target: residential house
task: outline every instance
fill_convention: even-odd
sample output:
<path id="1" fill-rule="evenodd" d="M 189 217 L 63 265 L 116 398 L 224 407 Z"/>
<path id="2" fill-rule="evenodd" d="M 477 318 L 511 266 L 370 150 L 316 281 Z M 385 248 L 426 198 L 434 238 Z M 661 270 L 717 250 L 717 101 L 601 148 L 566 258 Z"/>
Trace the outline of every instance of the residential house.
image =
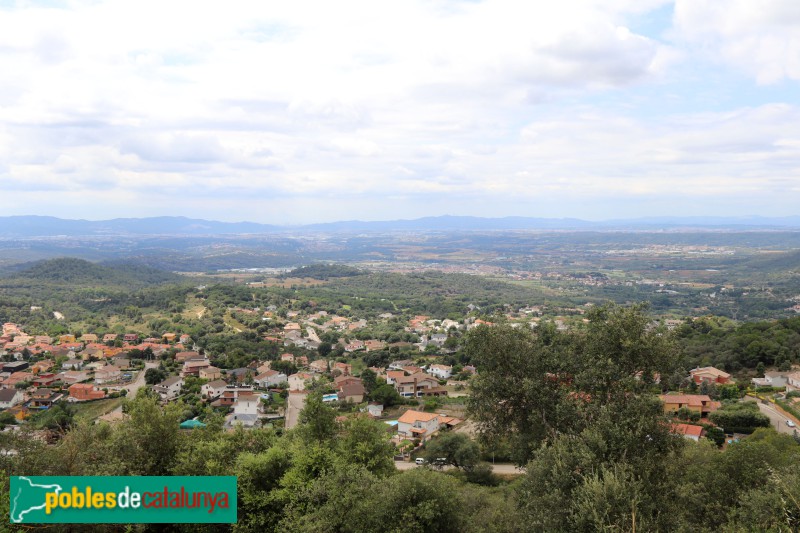
<path id="1" fill-rule="evenodd" d="M 75 352 L 79 352 L 83 350 L 84 346 L 82 343 L 78 342 L 73 342 L 71 343 L 62 343 L 60 346 L 61 349 L 64 349 Z"/>
<path id="2" fill-rule="evenodd" d="M 367 407 L 368 414 L 375 418 L 381 418 L 384 408 L 383 404 L 376 402 L 370 402 Z"/>
<path id="3" fill-rule="evenodd" d="M 38 387 L 46 387 L 50 386 L 60 379 L 58 375 L 50 372 L 43 372 L 35 376 L 32 382 L 32 385 Z"/>
<path id="4" fill-rule="evenodd" d="M 13 362 L 7 362 L 3 364 L 3 371 L 13 373 L 23 371 L 29 368 L 29 363 L 25 361 L 15 361 Z"/>
<path id="5" fill-rule="evenodd" d="M 671 424 L 671 433 L 678 435 L 690 440 L 699 441 L 705 430 L 703 426 L 694 425 L 682 423 Z"/>
<path id="6" fill-rule="evenodd" d="M 433 364 L 428 367 L 427 373 L 435 377 L 440 380 L 444 380 L 449 379 L 452 375 L 452 367 L 447 365 Z"/>
<path id="7" fill-rule="evenodd" d="M 31 382 L 35 379 L 35 375 L 29 372 L 21 371 L 11 373 L 7 379 L 2 383 L 3 387 L 7 388 L 11 388 L 15 387 L 19 383 L 24 383 Z"/>
<path id="8" fill-rule="evenodd" d="M 127 370 L 131 367 L 130 363 L 130 359 L 120 356 L 116 356 L 111 359 L 113 365 L 122 370 Z"/>
<path id="9" fill-rule="evenodd" d="M 90 384 L 75 383 L 68 388 L 69 392 L 69 396 L 72 401 L 85 401 L 101 399 L 105 397 L 105 392 L 99 390 L 94 386 Z"/>
<path id="10" fill-rule="evenodd" d="M 138 342 L 139 338 L 138 334 L 134 334 L 130 333 L 132 334 L 124 334 L 123 337 L 123 341 L 126 342 Z"/>
<path id="11" fill-rule="evenodd" d="M 57 393 L 48 388 L 37 388 L 31 395 L 28 407 L 33 408 L 45 409 L 50 407 L 62 398 L 64 394 Z"/>
<path id="12" fill-rule="evenodd" d="M 386 380 L 387 384 L 391 385 L 395 385 L 398 379 L 405 377 L 406 373 L 402 370 L 390 370 L 386 372 Z"/>
<path id="13" fill-rule="evenodd" d="M 363 383 L 361 379 L 357 377 L 351 376 L 347 376 L 341 375 L 343 376 L 337 376 L 334 380 L 334 387 L 338 388 L 345 385 L 354 384 L 361 384 Z"/>
<path id="14" fill-rule="evenodd" d="M 787 375 L 786 378 L 788 385 L 795 388 L 800 388 L 800 371 L 798 372 L 794 372 Z"/>
<path id="15" fill-rule="evenodd" d="M 669 413 L 677 411 L 683 407 L 704 417 L 721 407 L 721 403 L 713 400 L 707 395 L 668 394 L 658 396 L 664 404 L 664 412 Z"/>
<path id="16" fill-rule="evenodd" d="M 318 373 L 328 373 L 328 362 L 323 359 L 319 359 L 312 362 L 308 365 L 310 371 Z"/>
<path id="17" fill-rule="evenodd" d="M 346 352 L 352 352 L 365 349 L 365 345 L 363 341 L 359 340 L 353 340 L 348 344 L 343 347 Z"/>
<path id="18" fill-rule="evenodd" d="M 267 361 L 260 364 L 260 365 L 256 367 L 256 374 L 261 374 L 270 370 L 271 370 L 271 361 Z"/>
<path id="19" fill-rule="evenodd" d="M 95 334 L 86 333 L 88 334 L 83 334 L 80 339 L 81 342 L 86 343 L 96 343 L 98 340 L 98 336 Z"/>
<path id="20" fill-rule="evenodd" d="M 423 374 L 414 374 L 416 375 L 406 376 L 396 379 L 394 385 L 399 394 L 404 397 L 416 397 L 426 395 L 425 390 L 428 389 L 439 391 L 439 385 L 438 380 Z M 445 393 L 441 395 L 446 395 L 446 391 Z"/>
<path id="21" fill-rule="evenodd" d="M 241 386 L 234 386 L 228 385 L 222 392 L 218 400 L 212 405 L 218 406 L 233 407 L 241 395 L 248 395 L 253 393 L 253 389 L 251 387 Z"/>
<path id="22" fill-rule="evenodd" d="M 447 334 L 438 333 L 432 335 L 428 341 L 428 344 L 432 344 L 438 347 L 442 347 L 447 340 L 448 337 Z"/>
<path id="23" fill-rule="evenodd" d="M 352 374 L 352 365 L 344 363 L 339 362 L 335 362 L 332 367 L 331 371 L 338 370 L 341 372 L 341 375 L 348 376 Z"/>
<path id="24" fill-rule="evenodd" d="M 254 383 L 261 388 L 268 388 L 277 387 L 288 382 L 288 377 L 283 373 L 273 370 L 269 370 L 254 377 Z"/>
<path id="25" fill-rule="evenodd" d="M 772 372 L 766 372 L 763 378 L 752 378 L 753 385 L 758 386 L 785 387 L 788 382 L 786 372 Z"/>
<path id="26" fill-rule="evenodd" d="M 293 374 L 288 377 L 288 384 L 290 390 L 296 390 L 300 391 L 305 390 L 306 386 L 306 382 L 313 381 L 317 379 L 317 375 L 303 372 L 298 372 L 300 373 Z"/>
<path id="27" fill-rule="evenodd" d="M 176 338 L 176 334 L 174 333 L 165 333 L 162 335 L 162 339 L 167 343 L 171 343 L 170 344 L 174 343 Z"/>
<path id="28" fill-rule="evenodd" d="M 44 360 L 34 363 L 30 368 L 31 372 L 37 375 L 50 370 L 54 365 L 54 361 L 50 360 Z"/>
<path id="29" fill-rule="evenodd" d="M 718 384 L 726 384 L 732 382 L 730 374 L 729 374 L 714 367 L 703 367 L 701 368 L 696 368 L 690 371 L 690 375 L 693 381 L 698 384 L 704 382 Z"/>
<path id="30" fill-rule="evenodd" d="M 181 362 L 181 363 L 185 362 L 189 360 L 198 359 L 203 359 L 204 357 L 200 355 L 198 351 L 186 351 L 182 352 L 175 353 L 175 358 L 176 362 Z"/>
<path id="31" fill-rule="evenodd" d="M 210 362 L 206 359 L 199 360 L 189 360 L 185 362 L 182 368 L 181 375 L 185 377 L 188 376 L 199 376 L 199 371 L 210 366 Z"/>
<path id="32" fill-rule="evenodd" d="M 85 371 L 74 370 L 71 370 L 60 373 L 60 379 L 65 383 L 63 384 L 69 385 L 82 382 L 89 380 L 89 373 Z"/>
<path id="33" fill-rule="evenodd" d="M 121 369 L 113 365 L 106 365 L 95 372 L 95 382 L 99 385 L 105 384 L 118 381 L 121 379 Z"/>
<path id="34" fill-rule="evenodd" d="M 222 375 L 220 369 L 216 367 L 212 366 L 208 366 L 199 370 L 199 378 L 203 379 L 212 380 L 220 379 Z"/>
<path id="35" fill-rule="evenodd" d="M 307 356 L 299 356 L 295 358 L 295 363 L 297 367 L 301 368 L 305 368 L 309 366 L 309 362 Z"/>
<path id="36" fill-rule="evenodd" d="M 175 398 L 180 394 L 184 381 L 182 377 L 175 376 L 166 379 L 152 388 L 157 393 L 158 393 L 162 400 L 167 401 Z"/>
<path id="37" fill-rule="evenodd" d="M 83 368 L 84 362 L 80 359 L 70 359 L 63 362 L 61 366 L 62 370 L 79 370 Z"/>
<path id="38" fill-rule="evenodd" d="M 10 388 L 0 390 L 0 409 L 8 409 L 20 404 L 23 402 L 24 396 L 23 392 L 20 390 L 12 387 Z"/>
<path id="39" fill-rule="evenodd" d="M 227 386 L 227 383 L 223 380 L 219 379 L 203 384 L 201 388 L 201 394 L 210 400 L 214 399 L 218 397 L 223 393 Z"/>
<path id="40" fill-rule="evenodd" d="M 364 348 L 366 352 L 374 351 L 383 349 L 386 345 L 385 341 L 375 340 L 368 340 L 364 342 Z"/>
<path id="41" fill-rule="evenodd" d="M 285 354 L 281 354 L 280 359 L 282 361 L 293 363 L 294 363 L 295 359 L 294 355 L 290 353 L 283 353 Z"/>
<path id="42" fill-rule="evenodd" d="M 342 402 L 361 403 L 364 399 L 366 392 L 364 386 L 360 383 L 347 383 L 340 386 L 338 390 L 338 400 Z"/>
<path id="43" fill-rule="evenodd" d="M 68 343 L 72 343 L 76 342 L 76 339 L 74 335 L 70 334 L 66 334 L 59 336 L 59 343 L 62 344 Z"/>
<path id="44" fill-rule="evenodd" d="M 192 341 L 191 337 L 186 334 L 184 334 L 179 337 L 179 342 L 185 346 L 191 343 Z"/>
<path id="45" fill-rule="evenodd" d="M 398 420 L 398 433 L 401 437 L 408 438 L 419 438 L 423 443 L 427 440 L 440 429 L 440 420 L 438 414 L 421 412 L 413 410 L 407 410 Z"/>
<path id="46" fill-rule="evenodd" d="M 117 340 L 118 336 L 117 334 L 105 334 L 102 339 L 103 343 L 115 342 Z"/>
<path id="47" fill-rule="evenodd" d="M 400 360 L 398 361 L 393 361 L 393 362 L 389 364 L 389 370 L 403 370 L 405 366 L 409 366 L 413 364 L 413 361 L 409 360 Z"/>

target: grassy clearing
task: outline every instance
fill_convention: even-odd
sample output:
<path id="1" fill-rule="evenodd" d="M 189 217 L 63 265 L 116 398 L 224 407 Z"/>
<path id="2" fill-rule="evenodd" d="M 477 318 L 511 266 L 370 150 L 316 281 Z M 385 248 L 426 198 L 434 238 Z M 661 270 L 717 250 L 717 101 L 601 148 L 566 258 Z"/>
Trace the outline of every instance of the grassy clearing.
<path id="1" fill-rule="evenodd" d="M 91 421 L 96 419 L 103 415 L 112 411 L 122 404 L 123 398 L 114 398 L 76 404 L 76 417 Z"/>

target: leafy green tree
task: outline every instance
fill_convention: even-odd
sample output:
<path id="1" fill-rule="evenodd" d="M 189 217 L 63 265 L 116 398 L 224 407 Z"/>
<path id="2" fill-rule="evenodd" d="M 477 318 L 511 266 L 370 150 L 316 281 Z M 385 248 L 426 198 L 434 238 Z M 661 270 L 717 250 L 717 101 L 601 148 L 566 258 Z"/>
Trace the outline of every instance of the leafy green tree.
<path id="1" fill-rule="evenodd" d="M 317 349 L 317 350 L 319 354 L 322 358 L 326 358 L 331 352 L 333 348 L 330 342 L 321 342 Z"/>
<path id="2" fill-rule="evenodd" d="M 308 395 L 304 409 L 300 413 L 299 418 L 300 426 L 298 430 L 304 441 L 308 443 L 315 442 L 324 442 L 332 439 L 335 435 L 337 430 L 336 415 L 335 411 L 323 402 L 321 393 L 313 393 Z"/>
<path id="3" fill-rule="evenodd" d="M 360 378 L 365 389 L 368 395 L 377 388 L 378 384 L 377 378 L 377 374 L 373 371 L 368 368 L 361 372 Z"/>
<path id="4" fill-rule="evenodd" d="M 359 416 L 347 420 L 343 426 L 343 434 L 336 440 L 338 454 L 349 464 L 356 464 L 364 467 L 372 473 L 382 477 L 388 476 L 396 472 L 393 458 L 394 452 L 394 447 L 383 423 L 374 421 L 368 418 Z"/>
<path id="5" fill-rule="evenodd" d="M 449 431 L 441 433 L 439 436 L 433 439 L 426 444 L 426 457 L 429 462 L 434 462 L 440 460 L 444 460 L 444 464 L 448 464 L 468 471 L 473 469 L 478 463 L 480 459 L 480 449 L 477 443 L 470 439 L 466 434 Z"/>
<path id="6" fill-rule="evenodd" d="M 167 371 L 157 368 L 148 368 L 145 372 L 145 384 L 153 385 L 162 382 L 167 376 Z"/>
<path id="7" fill-rule="evenodd" d="M 121 456 L 125 456 L 125 464 L 127 475 L 169 475 L 175 461 L 178 450 L 182 447 L 183 438 L 179 431 L 183 407 L 180 402 L 168 404 L 162 408 L 157 398 L 148 393 L 146 389 L 140 389 L 134 399 L 125 401 L 124 410 L 128 415 L 127 419 L 119 423 L 113 435 L 116 446 Z"/>
<path id="8" fill-rule="evenodd" d="M 382 403 L 386 407 L 390 407 L 402 403 L 403 399 L 394 387 L 387 384 L 383 384 L 374 389 L 370 395 L 370 398 L 374 401 Z"/>

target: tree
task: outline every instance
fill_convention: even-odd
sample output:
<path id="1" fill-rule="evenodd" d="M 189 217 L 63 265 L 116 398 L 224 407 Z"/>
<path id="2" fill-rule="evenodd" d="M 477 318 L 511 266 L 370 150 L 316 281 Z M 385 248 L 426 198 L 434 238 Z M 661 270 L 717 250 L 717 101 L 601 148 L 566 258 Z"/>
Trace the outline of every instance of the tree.
<path id="1" fill-rule="evenodd" d="M 327 357 L 331 352 L 333 348 L 330 342 L 321 342 L 317 349 L 319 355 L 323 358 Z"/>
<path id="2" fill-rule="evenodd" d="M 297 368 L 295 364 L 289 361 L 279 361 L 281 360 L 271 362 L 270 367 L 271 369 L 279 372 L 284 374 L 288 376 L 297 373 Z"/>
<path id="3" fill-rule="evenodd" d="M 374 371 L 367 368 L 361 372 L 361 376 L 362 384 L 368 394 L 375 390 L 378 385 L 377 379 L 377 375 Z"/>
<path id="4" fill-rule="evenodd" d="M 361 465 L 374 474 L 385 477 L 395 473 L 395 467 L 393 459 L 394 447 L 386 430 L 383 423 L 374 421 L 368 418 L 360 416 L 348 420 L 344 425 L 344 433 L 337 441 L 338 454 L 349 463 Z"/>
<path id="5" fill-rule="evenodd" d="M 480 450 L 478 444 L 470 439 L 467 435 L 450 431 L 442 433 L 437 437 L 428 442 L 426 446 L 426 457 L 429 462 L 434 462 L 438 461 L 468 471 L 474 468 L 478 463 L 480 459 Z"/>
<path id="6" fill-rule="evenodd" d="M 646 394 L 656 374 L 669 375 L 675 359 L 674 347 L 663 331 L 651 329 L 643 307 L 622 308 L 614 306 L 593 308 L 587 315 L 589 323 L 585 332 L 559 332 L 550 324 L 541 324 L 535 332 L 507 326 L 477 327 L 468 334 L 465 355 L 478 366 L 479 372 L 472 382 L 472 394 L 468 406 L 483 438 L 506 438 L 512 445 L 515 461 L 524 465 L 542 443 L 551 442 L 561 434 L 578 434 L 609 412 L 627 412 L 639 395 Z M 647 417 L 661 416 L 648 408 Z"/>
<path id="7" fill-rule="evenodd" d="M 331 408 L 322 402 L 322 393 L 313 393 L 308 395 L 304 409 L 300 413 L 299 418 L 300 426 L 299 431 L 306 443 L 328 441 L 334 437 L 336 433 L 336 412 Z"/>
<path id="8" fill-rule="evenodd" d="M 378 386 L 370 395 L 370 398 L 374 401 L 382 403 L 386 407 L 390 407 L 401 403 L 403 399 L 394 387 L 387 384 Z"/>
<path id="9" fill-rule="evenodd" d="M 158 368 L 150 368 L 145 371 L 145 383 L 149 385 L 153 385 L 161 382 L 165 380 L 167 376 L 166 371 Z"/>

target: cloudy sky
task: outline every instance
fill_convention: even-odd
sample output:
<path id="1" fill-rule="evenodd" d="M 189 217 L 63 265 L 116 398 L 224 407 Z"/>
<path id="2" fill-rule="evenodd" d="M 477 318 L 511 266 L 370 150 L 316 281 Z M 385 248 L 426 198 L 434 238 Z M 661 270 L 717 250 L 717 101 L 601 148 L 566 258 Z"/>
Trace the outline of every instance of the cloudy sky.
<path id="1" fill-rule="evenodd" d="M 229 221 L 244 220 L 285 224 L 357 219 L 380 220 L 437 215 L 576 217 L 590 220 L 658 215 L 800 215 L 800 2 L 793 0 L 564 0 L 556 3 L 506 0 L 168 1 L 0 0 L 0 215 L 34 214 L 93 219 L 170 214 Z"/>

